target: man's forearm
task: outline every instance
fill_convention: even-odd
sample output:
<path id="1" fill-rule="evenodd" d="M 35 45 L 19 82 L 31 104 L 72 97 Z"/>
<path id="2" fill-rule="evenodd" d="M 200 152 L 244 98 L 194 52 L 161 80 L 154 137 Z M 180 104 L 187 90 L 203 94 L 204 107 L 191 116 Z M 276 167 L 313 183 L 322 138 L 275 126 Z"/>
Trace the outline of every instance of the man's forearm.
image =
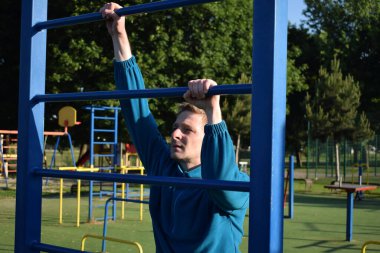
<path id="1" fill-rule="evenodd" d="M 127 34 L 125 33 L 121 33 L 123 34 L 120 34 L 112 36 L 113 46 L 114 50 L 114 54 L 115 60 L 120 62 L 123 61 L 130 59 L 132 56 L 131 49 Z"/>
<path id="2" fill-rule="evenodd" d="M 205 110 L 207 116 L 208 124 L 217 124 L 221 122 L 222 120 L 222 115 L 221 111 L 220 106 L 215 106 L 211 108 Z"/>

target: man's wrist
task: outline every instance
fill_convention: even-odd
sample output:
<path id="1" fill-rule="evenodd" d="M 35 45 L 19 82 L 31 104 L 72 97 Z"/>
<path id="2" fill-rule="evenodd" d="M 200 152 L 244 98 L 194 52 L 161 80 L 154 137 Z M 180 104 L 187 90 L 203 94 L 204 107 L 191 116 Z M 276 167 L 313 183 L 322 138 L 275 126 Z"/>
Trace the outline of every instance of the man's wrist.
<path id="1" fill-rule="evenodd" d="M 128 37 L 126 33 L 122 33 L 120 34 L 112 35 L 112 38 L 114 50 L 114 55 L 116 60 L 118 61 L 122 61 L 127 60 L 132 57 L 132 55 L 129 43 Z"/>
<path id="2" fill-rule="evenodd" d="M 208 124 L 217 124 L 221 122 L 222 120 L 222 115 L 220 107 L 215 107 L 217 108 L 212 107 L 214 108 L 210 108 L 206 110 L 205 111 L 207 116 Z"/>

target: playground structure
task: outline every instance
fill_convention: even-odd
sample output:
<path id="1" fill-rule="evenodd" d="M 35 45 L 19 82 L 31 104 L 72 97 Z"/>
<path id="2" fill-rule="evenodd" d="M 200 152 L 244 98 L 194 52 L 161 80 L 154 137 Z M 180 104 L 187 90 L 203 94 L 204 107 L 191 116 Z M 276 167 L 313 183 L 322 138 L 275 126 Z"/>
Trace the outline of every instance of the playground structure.
<path id="1" fill-rule="evenodd" d="M 17 172 L 17 156 L 18 130 L 0 130 L 0 164 L 1 162 L 0 172 L 3 176 L 7 186 L 8 174 Z M 68 127 L 80 124 L 80 123 L 76 121 L 76 110 L 72 107 L 67 106 L 60 109 L 58 113 L 58 124 L 64 128 L 64 132 L 44 132 L 44 143 L 43 147 L 44 153 L 43 163 L 45 168 L 48 168 L 47 164 L 45 152 L 46 143 L 49 136 L 53 136 L 57 138 L 55 147 L 51 162 L 49 167 L 51 170 L 54 163 L 55 156 L 57 149 L 61 136 L 67 136 L 69 141 L 71 154 L 73 163 L 74 163 L 74 156 L 71 138 L 70 134 L 68 132 Z M 9 166 L 13 169 L 8 169 Z"/>
<path id="2" fill-rule="evenodd" d="M 17 173 L 17 161 L 18 156 L 17 152 L 18 148 L 18 130 L 0 130 L 0 164 L 1 162 L 0 170 L 0 174 L 4 179 L 7 188 L 8 186 L 8 179 L 9 173 Z M 46 141 L 49 136 L 57 137 L 57 142 L 61 136 L 69 135 L 67 132 L 60 132 L 44 131 L 44 142 L 43 149 L 45 152 L 45 147 Z M 54 159 L 48 167 L 47 163 L 45 153 L 44 151 L 43 162 L 43 168 L 51 167 L 54 162 Z"/>
<path id="3" fill-rule="evenodd" d="M 253 94 L 252 110 L 251 139 L 251 182 L 240 182 L 197 180 L 182 178 L 158 178 L 151 176 L 128 175 L 105 173 L 73 172 L 43 169 L 42 163 L 43 159 L 42 139 L 43 133 L 44 104 L 48 102 L 85 100 L 120 99 L 142 97 L 167 97 L 176 96 L 181 97 L 187 88 L 177 88 L 150 90 L 99 92 L 88 92 L 65 94 L 45 94 L 46 40 L 46 30 L 76 24 L 102 20 L 100 13 L 95 13 L 47 21 L 47 0 L 22 0 L 21 56 L 20 73 L 20 95 L 19 128 L 19 136 L 18 159 L 15 242 L 15 253 L 33 253 L 41 251 L 52 252 L 77 252 L 77 251 L 41 242 L 41 197 L 42 177 L 66 178 L 113 182 L 123 182 L 208 188 L 215 188 L 236 191 L 250 191 L 249 252 L 282 252 L 283 246 L 282 238 L 283 232 L 283 174 L 286 78 L 287 0 L 254 0 L 253 41 L 253 62 L 252 75 L 255 85 L 220 85 L 210 90 L 209 94 Z M 158 11 L 216 1 L 208 0 L 168 0 L 127 7 L 117 11 L 118 15 L 128 15 Z"/>
<path id="4" fill-rule="evenodd" d="M 74 159 L 73 152 L 71 152 L 73 157 L 73 166 L 63 167 L 59 167 L 58 170 L 63 171 L 89 172 L 104 173 L 116 173 L 127 174 L 131 172 L 137 171 L 140 175 L 144 175 L 144 169 L 136 153 L 123 153 L 121 149 L 119 155 L 118 144 L 118 115 L 119 107 L 92 106 L 88 106 L 83 109 L 89 110 L 91 114 L 90 143 L 89 149 L 80 157 L 75 164 Z M 116 221 L 116 202 L 112 200 L 112 215 L 108 216 L 108 210 L 105 212 L 106 216 L 100 217 L 94 217 L 94 208 L 103 208 L 105 202 L 107 209 L 109 202 L 101 199 L 105 196 L 111 196 L 111 199 L 116 199 L 120 192 L 122 198 L 139 197 L 142 202 L 144 198 L 144 186 L 140 183 L 140 193 L 134 196 L 129 192 L 129 183 L 121 183 L 121 191 L 118 191 L 116 182 L 112 182 L 112 189 L 111 191 L 104 188 L 104 182 L 92 181 L 91 179 L 88 184 L 89 188 L 88 222 L 98 221 L 111 219 Z M 80 226 L 81 189 L 82 185 L 81 180 L 78 179 L 76 185 L 72 185 L 72 190 L 76 187 L 77 203 L 77 212 L 76 227 Z M 62 213 L 63 207 L 63 177 L 60 181 L 59 224 L 63 223 Z M 76 113 L 70 112 L 61 117 L 70 118 L 71 123 L 76 121 Z M 124 219 L 125 213 L 125 205 L 122 201 L 121 214 L 121 218 Z M 143 220 L 143 205 L 140 203 L 140 220 Z M 96 200 L 103 202 L 95 206 L 95 197 L 100 197 Z M 99 187 L 99 191 L 95 191 L 95 184 Z M 88 162 L 88 167 L 82 167 Z M 56 144 L 55 150 L 58 148 Z M 131 156 L 134 158 L 132 162 Z"/>
<path id="5" fill-rule="evenodd" d="M 101 236 L 89 234 L 87 234 L 83 236 L 81 242 L 81 251 L 84 251 L 85 249 L 85 242 L 87 238 L 91 238 L 100 239 L 104 241 L 110 241 L 117 242 L 134 246 L 136 247 L 138 252 L 141 253 L 143 253 L 143 249 L 141 245 L 137 242 L 133 242 L 110 237 Z M 103 250 L 102 252 L 104 252 Z"/>

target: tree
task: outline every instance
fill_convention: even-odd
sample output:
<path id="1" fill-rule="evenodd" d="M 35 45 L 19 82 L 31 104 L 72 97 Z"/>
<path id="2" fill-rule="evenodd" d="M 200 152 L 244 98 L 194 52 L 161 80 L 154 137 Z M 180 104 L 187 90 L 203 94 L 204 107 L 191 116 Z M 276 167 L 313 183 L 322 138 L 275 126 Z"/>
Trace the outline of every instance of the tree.
<path id="1" fill-rule="evenodd" d="M 361 110 L 366 112 L 372 124 L 376 129 L 380 129 L 380 103 L 378 103 L 380 96 L 380 89 L 377 88 L 380 81 L 380 44 L 378 40 L 380 37 L 380 1 L 372 0 L 305 0 L 307 7 L 304 13 L 307 18 L 306 25 L 311 29 L 312 33 L 319 37 L 319 42 L 321 46 L 317 53 L 321 55 L 322 64 L 327 65 L 335 55 L 340 59 L 342 63 L 341 67 L 343 72 L 349 73 L 361 84 L 362 97 Z"/>
<path id="2" fill-rule="evenodd" d="M 369 168 L 368 146 L 368 142 L 373 139 L 375 134 L 373 130 L 371 128 L 370 123 L 365 113 L 363 112 L 362 112 L 356 121 L 356 126 L 355 130 L 353 134 L 353 142 L 356 143 L 360 143 L 360 146 L 364 146 L 365 154 L 365 161 L 367 164 L 367 168 Z M 357 148 L 354 147 L 354 162 L 358 164 L 357 153 Z"/>
<path id="3" fill-rule="evenodd" d="M 359 84 L 355 82 L 352 76 L 348 75 L 344 77 L 341 72 L 339 60 L 335 59 L 331 61 L 330 73 L 322 67 L 321 68 L 319 74 L 319 78 L 316 84 L 316 93 L 312 99 L 309 94 L 306 99 L 306 111 L 308 120 L 311 122 L 312 128 L 312 136 L 325 142 L 328 137 L 332 137 L 335 143 L 336 167 L 336 180 L 340 182 L 339 151 L 339 145 L 343 138 L 352 138 L 355 128 L 355 120 L 357 115 L 357 111 L 360 101 L 360 93 Z"/>
<path id="4" fill-rule="evenodd" d="M 220 84 L 237 83 L 242 72 L 247 75 L 251 72 L 252 48 L 252 21 L 253 9 L 252 2 L 248 0 L 226 1 L 181 8 L 144 15 L 139 15 L 127 17 L 126 24 L 133 51 L 137 58 L 144 77 L 147 88 L 186 86 L 188 80 L 205 77 L 214 79 Z M 74 91 L 107 90 L 113 89 L 112 52 L 112 43 L 107 33 L 103 22 L 79 26 L 50 31 L 48 76 L 49 83 L 48 92 Z M 175 103 L 181 99 L 150 99 L 150 106 L 164 135 L 169 135 L 172 121 L 175 116 Z M 75 15 L 92 12 L 100 7 L 98 1 L 90 1 L 76 0 L 67 5 L 60 0 L 50 2 L 51 17 Z M 134 5 L 148 2 L 141 0 L 128 1 L 128 5 Z M 79 139 L 83 134 L 76 135 Z M 78 103 L 78 107 L 83 104 Z"/>
<path id="5" fill-rule="evenodd" d="M 302 148 L 305 146 L 306 132 L 306 125 L 304 101 L 305 92 L 309 87 L 306 82 L 305 73 L 308 69 L 308 65 L 301 63 L 296 64 L 296 61 L 301 54 L 300 48 L 294 44 L 289 43 L 287 67 L 287 108 L 286 131 L 286 145 L 288 150 L 296 155 L 297 166 L 302 166 L 301 153 Z"/>
<path id="6" fill-rule="evenodd" d="M 250 140 L 251 120 L 251 95 L 242 95 L 240 96 L 235 96 L 223 97 L 222 108 L 223 115 L 225 115 L 224 119 L 229 127 L 229 131 L 231 135 L 235 140 L 236 145 L 236 150 L 235 155 L 237 164 L 239 160 L 239 154 L 241 147 L 241 140 Z M 252 83 L 252 80 L 245 75 L 243 73 L 239 79 L 239 83 L 247 84 L 248 83 Z M 246 142 L 245 144 L 250 144 Z"/>
<path id="7" fill-rule="evenodd" d="M 17 129 L 18 105 L 17 107 L 18 95 L 19 69 L 20 53 L 19 55 L 20 37 L 19 33 L 20 21 L 20 4 L 14 2 L 9 0 L 3 0 L 0 9 L 0 74 L 1 78 L 0 83 L 2 90 L 0 94 L 1 107 L 0 108 L 0 129 Z M 10 6 L 15 5 L 19 6 L 11 11 L 5 6 Z"/>

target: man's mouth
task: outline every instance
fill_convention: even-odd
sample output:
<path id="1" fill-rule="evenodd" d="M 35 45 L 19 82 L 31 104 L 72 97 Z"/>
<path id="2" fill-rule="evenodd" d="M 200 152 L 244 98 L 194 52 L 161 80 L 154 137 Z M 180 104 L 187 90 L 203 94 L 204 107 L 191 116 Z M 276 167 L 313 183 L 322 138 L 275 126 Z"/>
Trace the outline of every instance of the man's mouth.
<path id="1" fill-rule="evenodd" d="M 178 144 L 172 144 L 171 147 L 172 149 L 177 150 L 182 150 L 183 146 L 182 148 L 182 145 Z"/>

